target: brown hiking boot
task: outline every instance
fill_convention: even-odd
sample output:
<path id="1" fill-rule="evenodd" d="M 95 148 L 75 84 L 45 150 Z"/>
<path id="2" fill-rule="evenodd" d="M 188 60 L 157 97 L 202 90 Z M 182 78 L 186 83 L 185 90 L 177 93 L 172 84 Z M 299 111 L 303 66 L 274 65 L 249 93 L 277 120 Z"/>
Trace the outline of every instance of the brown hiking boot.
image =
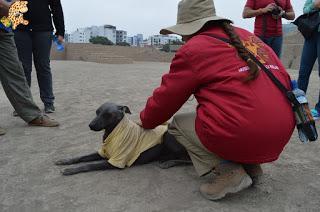
<path id="1" fill-rule="evenodd" d="M 254 185 L 260 184 L 261 183 L 261 179 L 263 174 L 263 171 L 260 164 L 243 164 L 243 167 L 247 173 L 251 178 L 253 182 Z"/>
<path id="2" fill-rule="evenodd" d="M 50 127 L 56 127 L 60 125 L 59 122 L 56 121 L 52 119 L 45 115 L 43 115 L 35 119 L 28 123 L 31 126 Z"/>
<path id="3" fill-rule="evenodd" d="M 226 163 L 218 166 L 215 170 L 216 175 L 213 182 L 201 185 L 200 190 L 201 194 L 205 197 L 210 200 L 218 200 L 224 198 L 228 194 L 232 193 L 236 193 L 249 187 L 252 183 L 251 179 L 240 164 L 237 164 L 229 162 L 231 163 Z"/>
<path id="4" fill-rule="evenodd" d="M 5 133 L 6 135 L 6 130 L 0 127 L 0 136 L 4 135 Z"/>

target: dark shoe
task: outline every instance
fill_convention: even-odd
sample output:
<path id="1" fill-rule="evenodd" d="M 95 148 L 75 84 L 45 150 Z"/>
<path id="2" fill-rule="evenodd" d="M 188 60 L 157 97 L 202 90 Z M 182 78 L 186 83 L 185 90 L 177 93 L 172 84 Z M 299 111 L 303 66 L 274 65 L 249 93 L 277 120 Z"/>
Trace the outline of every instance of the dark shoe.
<path id="1" fill-rule="evenodd" d="M 19 116 L 17 112 L 15 111 L 14 110 L 12 114 L 14 117 L 18 117 Z"/>
<path id="2" fill-rule="evenodd" d="M 28 123 L 31 126 L 50 127 L 56 127 L 60 125 L 59 122 L 56 121 L 52 119 L 45 115 L 43 115 L 35 119 Z"/>
<path id="3" fill-rule="evenodd" d="M 49 105 L 45 105 L 44 110 L 44 111 L 46 114 L 53 113 L 55 112 L 55 108 L 53 104 Z"/>
<path id="4" fill-rule="evenodd" d="M 6 130 L 0 127 L 0 136 L 4 135 L 5 133 L 6 135 Z"/>

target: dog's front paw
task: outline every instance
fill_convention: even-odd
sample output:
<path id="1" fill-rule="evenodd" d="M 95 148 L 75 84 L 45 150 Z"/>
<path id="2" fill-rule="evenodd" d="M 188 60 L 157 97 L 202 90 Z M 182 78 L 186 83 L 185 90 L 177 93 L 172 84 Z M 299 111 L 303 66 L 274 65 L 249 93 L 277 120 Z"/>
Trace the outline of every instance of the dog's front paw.
<path id="1" fill-rule="evenodd" d="M 58 160 L 54 162 L 56 166 L 57 165 L 59 166 L 62 165 L 70 165 L 74 163 L 74 161 L 70 159 L 60 159 L 62 160 Z"/>

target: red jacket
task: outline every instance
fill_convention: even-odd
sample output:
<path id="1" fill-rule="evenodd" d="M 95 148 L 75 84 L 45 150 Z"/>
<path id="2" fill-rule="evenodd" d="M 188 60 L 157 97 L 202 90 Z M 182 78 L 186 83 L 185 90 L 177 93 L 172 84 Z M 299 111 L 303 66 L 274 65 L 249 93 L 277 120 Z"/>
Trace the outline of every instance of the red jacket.
<path id="1" fill-rule="evenodd" d="M 198 102 L 196 124 L 196 132 L 201 141 L 206 148 L 224 159 L 242 163 L 262 163 L 276 160 L 291 137 L 295 124 L 293 113 L 289 102 L 284 95 L 274 84 L 262 70 L 256 80 L 246 83 L 242 82 L 248 75 L 246 62 L 239 58 L 237 51 L 231 46 L 220 40 L 202 34 L 209 33 L 221 37 L 228 38 L 219 27 L 214 27 L 193 37 L 177 52 L 172 62 L 169 73 L 163 76 L 161 86 L 154 91 L 153 95 L 148 100 L 145 108 L 140 115 L 143 127 L 149 129 L 154 128 L 172 117 L 188 99 L 193 93 Z M 236 28 L 237 32 L 246 46 L 267 66 L 271 69 L 274 74 L 286 87 L 290 89 L 290 77 L 278 58 L 271 49 L 251 33 L 245 30 Z"/>

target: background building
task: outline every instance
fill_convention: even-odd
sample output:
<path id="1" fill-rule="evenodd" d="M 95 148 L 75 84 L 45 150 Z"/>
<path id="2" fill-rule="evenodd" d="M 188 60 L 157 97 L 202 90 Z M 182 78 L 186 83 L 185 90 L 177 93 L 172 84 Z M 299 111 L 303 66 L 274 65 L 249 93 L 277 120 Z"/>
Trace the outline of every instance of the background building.
<path id="1" fill-rule="evenodd" d="M 284 24 L 282 25 L 283 29 L 283 34 L 285 35 L 291 32 L 293 32 L 297 31 L 297 26 L 291 23 L 287 23 L 289 24 Z"/>
<path id="2" fill-rule="evenodd" d="M 143 36 L 142 34 L 138 34 L 136 35 L 131 37 L 127 37 L 127 43 L 131 44 L 129 45 L 132 46 L 139 47 L 143 47 L 142 42 L 143 44 Z"/>
<path id="3" fill-rule="evenodd" d="M 127 42 L 127 32 L 123 30 L 117 30 L 116 33 L 116 41 L 117 45 L 119 43 L 123 43 Z"/>
<path id="4" fill-rule="evenodd" d="M 116 27 L 111 25 L 105 25 L 101 26 L 93 26 L 84 28 L 80 28 L 75 31 L 69 35 L 69 42 L 72 43 L 89 43 L 90 38 L 98 36 L 105 37 L 115 44 L 116 44 L 117 40 L 116 39 Z"/>
<path id="5" fill-rule="evenodd" d="M 138 47 L 151 46 L 155 47 L 160 48 L 164 45 L 169 44 L 176 44 L 175 41 L 182 41 L 178 37 L 169 35 L 153 35 L 148 37 L 148 39 L 144 40 L 143 34 L 139 34 L 132 36 L 127 36 L 127 31 L 123 30 L 116 30 L 116 26 L 110 25 L 104 25 L 102 26 L 93 26 L 84 28 L 80 28 L 73 32 L 69 34 L 66 38 L 66 42 L 75 43 L 90 43 L 90 38 L 99 36 L 108 38 L 113 44 L 117 44 L 126 42 L 131 46 Z"/>
<path id="6" fill-rule="evenodd" d="M 147 45 L 150 46 L 162 46 L 166 44 L 169 44 L 175 41 L 180 41 L 180 39 L 179 38 L 175 36 L 165 35 L 152 35 L 154 36 L 149 36 L 148 40 L 147 41 Z"/>

